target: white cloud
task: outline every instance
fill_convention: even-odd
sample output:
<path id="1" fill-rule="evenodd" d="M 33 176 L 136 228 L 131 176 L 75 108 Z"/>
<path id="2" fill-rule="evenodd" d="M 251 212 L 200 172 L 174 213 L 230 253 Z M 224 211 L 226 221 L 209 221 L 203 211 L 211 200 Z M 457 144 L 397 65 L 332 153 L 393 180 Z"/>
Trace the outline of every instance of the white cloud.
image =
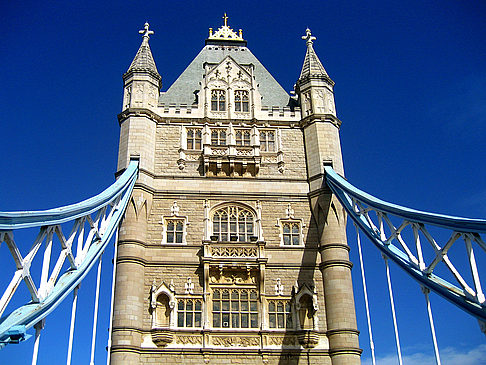
<path id="1" fill-rule="evenodd" d="M 448 347 L 444 349 L 440 349 L 440 356 L 442 365 L 486 365 L 486 345 L 480 345 L 471 349 L 459 349 L 451 347 Z M 420 352 L 409 354 L 403 356 L 403 365 L 409 365 L 419 364 L 422 365 L 432 365 L 436 364 L 435 359 L 432 348 L 429 353 L 420 353 Z M 376 365 L 395 365 L 399 362 L 396 354 L 389 354 L 382 357 L 378 356 L 376 360 Z M 362 365 L 371 365 L 372 363 L 370 358 L 363 358 Z"/>

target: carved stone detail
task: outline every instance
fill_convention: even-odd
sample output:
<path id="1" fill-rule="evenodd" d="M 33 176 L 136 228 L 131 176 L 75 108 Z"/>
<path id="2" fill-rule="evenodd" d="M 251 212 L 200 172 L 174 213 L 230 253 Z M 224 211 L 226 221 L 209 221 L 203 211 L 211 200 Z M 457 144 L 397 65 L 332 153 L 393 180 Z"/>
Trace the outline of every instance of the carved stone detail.
<path id="1" fill-rule="evenodd" d="M 233 347 L 251 347 L 260 346 L 260 341 L 259 337 L 235 336 L 212 336 L 212 344 L 216 346 Z"/>
<path id="2" fill-rule="evenodd" d="M 213 284 L 250 284 L 254 285 L 257 281 L 257 272 L 249 270 L 241 270 L 225 269 L 221 268 L 220 270 L 211 269 L 210 276 L 210 282 Z"/>
<path id="3" fill-rule="evenodd" d="M 283 346 L 298 346 L 299 344 L 297 336 L 289 336 L 287 335 L 283 336 L 279 336 L 271 335 L 267 337 L 269 346 L 270 345 Z"/>
<path id="4" fill-rule="evenodd" d="M 302 331 L 298 336 L 299 343 L 305 348 L 313 348 L 318 344 L 319 340 L 319 335 L 316 331 L 310 330 L 306 330 L 308 331 Z"/>
<path id="5" fill-rule="evenodd" d="M 258 257 L 258 251 L 257 247 L 211 247 L 211 255 L 214 257 Z"/>
<path id="6" fill-rule="evenodd" d="M 189 345 L 202 345 L 202 337 L 200 336 L 179 335 L 178 335 L 175 340 L 178 344 Z"/>
<path id="7" fill-rule="evenodd" d="M 170 330 L 152 330 L 152 339 L 155 344 L 160 347 L 164 347 L 166 346 L 173 341 L 174 337 L 174 333 Z"/>

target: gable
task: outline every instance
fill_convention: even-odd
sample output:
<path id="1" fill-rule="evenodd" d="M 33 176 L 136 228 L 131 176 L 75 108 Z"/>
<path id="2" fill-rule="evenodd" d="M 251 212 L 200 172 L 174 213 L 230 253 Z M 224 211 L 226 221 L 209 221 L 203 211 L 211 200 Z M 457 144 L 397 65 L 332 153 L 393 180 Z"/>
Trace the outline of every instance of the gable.
<path id="1" fill-rule="evenodd" d="M 245 71 L 245 65 L 253 64 L 255 81 L 262 98 L 261 102 L 263 106 L 273 106 L 284 107 L 288 105 L 290 97 L 285 91 L 252 53 L 247 47 L 220 47 L 207 44 L 166 92 L 162 92 L 159 98 L 159 105 L 163 105 L 167 106 L 171 104 L 179 105 L 184 104 L 190 105 L 194 103 L 195 99 L 195 91 L 199 91 L 201 87 L 200 83 L 204 74 L 204 64 L 218 65 L 222 65 L 224 60 L 230 57 L 232 66 L 234 65 L 241 70 Z"/>

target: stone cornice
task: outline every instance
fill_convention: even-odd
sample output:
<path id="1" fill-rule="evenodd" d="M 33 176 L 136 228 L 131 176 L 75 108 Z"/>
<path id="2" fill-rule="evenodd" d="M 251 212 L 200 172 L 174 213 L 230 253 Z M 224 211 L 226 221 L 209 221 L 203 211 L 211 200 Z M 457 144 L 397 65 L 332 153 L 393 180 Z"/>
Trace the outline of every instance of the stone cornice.
<path id="1" fill-rule="evenodd" d="M 330 123 L 334 125 L 335 127 L 339 129 L 342 123 L 338 118 L 331 114 L 312 114 L 302 119 L 300 123 L 300 127 L 304 129 L 310 125 L 311 125 L 317 122 L 326 123 Z"/>
<path id="2" fill-rule="evenodd" d="M 128 117 L 146 117 L 157 123 L 164 124 L 195 124 L 195 126 L 200 126 L 206 123 L 215 126 L 221 124 L 226 126 L 232 123 L 235 127 L 244 126 L 250 127 L 255 126 L 259 127 L 272 128 L 280 127 L 297 128 L 300 122 L 297 120 L 275 120 L 270 118 L 268 119 L 258 119 L 254 118 L 250 120 L 244 119 L 212 119 L 207 117 L 203 118 L 198 117 L 176 116 L 166 116 L 158 114 L 152 110 L 145 108 L 127 108 L 117 115 L 120 126 Z M 160 106 L 156 108 L 161 109 L 165 108 Z"/>

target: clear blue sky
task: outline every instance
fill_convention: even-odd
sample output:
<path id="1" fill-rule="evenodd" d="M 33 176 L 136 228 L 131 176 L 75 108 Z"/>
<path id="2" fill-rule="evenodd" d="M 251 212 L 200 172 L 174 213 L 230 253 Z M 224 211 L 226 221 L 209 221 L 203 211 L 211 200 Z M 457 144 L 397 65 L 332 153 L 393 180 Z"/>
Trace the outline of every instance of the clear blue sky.
<path id="1" fill-rule="evenodd" d="M 486 218 L 486 172 L 484 168 L 486 131 L 486 3 L 443 0 L 422 1 L 412 0 L 407 2 L 383 1 L 281 1 L 277 2 L 247 1 L 233 5 L 208 1 L 137 2 L 121 1 L 111 5 L 96 1 L 74 2 L 3 1 L 0 6 L 0 86 L 2 169 L 0 184 L 0 211 L 45 209 L 79 201 L 96 194 L 114 181 L 119 129 L 116 116 L 121 110 L 122 78 L 142 41 L 137 32 L 147 20 L 155 31 L 149 42 L 166 90 L 202 48 L 209 28 L 221 26 L 223 13 L 228 12 L 230 26 L 242 29 L 248 46 L 285 89 L 290 91 L 299 75 L 305 52 L 305 43 L 300 38 L 309 26 L 316 38 L 315 49 L 334 82 L 338 116 L 342 121 L 341 138 L 347 178 L 355 185 L 386 200 L 425 210 L 481 218 Z M 486 342 L 475 321 L 436 296 L 432 296 L 440 349 L 444 350 L 443 364 L 486 364 Z M 428 363 L 433 355 L 423 298 L 417 285 L 392 267 L 403 351 L 411 363 Z M 378 253 L 367 243 L 365 249 L 377 355 L 385 365 L 394 352 L 394 343 L 384 283 L 383 264 Z M 40 364 L 65 363 L 65 344 L 68 331 L 69 305 L 64 305 L 48 323 L 46 338 L 41 340 Z M 364 360 L 370 357 L 354 236 L 350 236 L 358 316 Z M 0 364 L 24 364 L 30 361 L 32 340 L 0 351 Z M 89 326 L 85 325 L 86 336 L 75 343 L 76 357 L 73 364 L 86 364 L 89 359 Z M 81 308 L 89 308 L 91 283 L 82 287 L 89 299 Z M 2 261 L 7 257 L 6 246 L 0 246 Z M 104 276 L 108 277 L 111 266 L 107 258 Z M 104 343 L 99 346 L 99 359 L 105 355 Z M 99 330 L 106 335 L 106 318 Z M 109 291 L 109 283 L 105 281 L 103 291 Z M 486 281 L 484 264 L 480 273 Z M 108 312 L 107 303 L 100 308 Z"/>

